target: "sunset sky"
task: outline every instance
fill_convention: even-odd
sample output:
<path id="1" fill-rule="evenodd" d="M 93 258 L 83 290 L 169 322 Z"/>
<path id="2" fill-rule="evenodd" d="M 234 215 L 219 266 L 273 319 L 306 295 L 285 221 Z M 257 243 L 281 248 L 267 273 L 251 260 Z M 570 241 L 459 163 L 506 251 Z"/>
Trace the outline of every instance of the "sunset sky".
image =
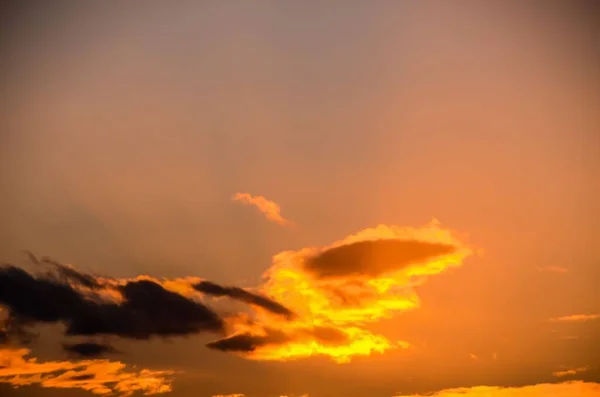
<path id="1" fill-rule="evenodd" d="M 0 20 L 0 397 L 91 397 L 99 395 L 159 395 L 178 397 L 600 397 L 600 31 L 596 21 L 600 8 L 587 1 L 544 2 L 462 1 L 266 1 L 88 2 L 41 1 L 3 2 Z"/>

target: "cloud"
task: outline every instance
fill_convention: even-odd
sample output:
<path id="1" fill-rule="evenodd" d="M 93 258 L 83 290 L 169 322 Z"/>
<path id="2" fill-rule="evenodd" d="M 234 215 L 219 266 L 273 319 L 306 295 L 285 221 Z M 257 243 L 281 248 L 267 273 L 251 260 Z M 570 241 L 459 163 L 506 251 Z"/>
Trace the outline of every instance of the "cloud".
<path id="1" fill-rule="evenodd" d="M 394 239 L 382 239 L 380 240 L 368 240 L 355 242 L 331 248 L 307 259 L 304 263 L 305 269 L 319 278 L 328 278 L 358 276 L 376 277 L 382 274 L 396 270 L 414 263 L 421 263 L 430 259 L 452 253 L 456 248 L 451 245 L 425 241 Z"/>
<path id="2" fill-rule="evenodd" d="M 273 264 L 264 274 L 265 280 L 260 290 L 278 302 L 282 302 L 297 315 L 296 319 L 287 322 L 258 314 L 253 322 L 230 320 L 228 326 L 233 332 L 227 337 L 211 343 L 209 347 L 242 354 L 246 357 L 259 360 L 287 360 L 318 355 L 327 356 L 340 363 L 349 361 L 355 356 L 364 356 L 394 348 L 408 348 L 410 344 L 404 341 L 391 341 L 366 329 L 367 324 L 393 316 L 398 313 L 417 308 L 421 304 L 414 289 L 429 277 L 454 266 L 460 266 L 472 252 L 471 248 L 460 242 L 454 234 L 441 228 L 437 222 L 421 228 L 404 228 L 383 225 L 370 229 L 366 229 L 325 247 L 282 252 L 273 257 Z M 275 336 L 270 330 L 278 330 Z M 409 252 L 400 252 L 404 247 Z"/>
<path id="3" fill-rule="evenodd" d="M 586 367 L 579 367 L 581 368 L 576 368 L 572 369 L 557 371 L 552 373 L 553 376 L 558 377 L 562 377 L 575 375 L 578 373 L 587 371 L 589 369 Z"/>
<path id="4" fill-rule="evenodd" d="M 574 382 L 550 383 L 531 385 L 520 387 L 480 386 L 448 389 L 432 393 L 424 394 L 402 395 L 397 395 L 396 397 L 484 397 L 492 396 L 497 397 L 594 397 L 599 395 L 600 391 L 600 384 L 577 381 Z"/>
<path id="5" fill-rule="evenodd" d="M 55 278 L 68 283 L 75 283 L 90 289 L 97 289 L 103 287 L 93 276 L 79 272 L 71 266 L 65 265 L 44 256 L 40 261 L 31 251 L 25 251 L 25 252 L 32 263 L 38 265 L 45 265 L 49 267 L 54 268 L 55 272 L 47 272 L 45 277 L 51 278 Z"/>
<path id="6" fill-rule="evenodd" d="M 246 397 L 246 395 L 244 394 L 220 394 L 216 395 L 211 396 L 213 397 Z M 308 394 L 303 394 L 299 396 L 297 397 L 309 397 Z M 294 396 L 282 395 L 278 397 L 292 397 Z"/>
<path id="7" fill-rule="evenodd" d="M 174 371 L 156 371 L 145 369 L 135 372 L 126 371 L 126 365 L 120 362 L 104 360 L 68 361 L 55 361 L 39 362 L 34 358 L 27 357 L 31 352 L 27 349 L 0 349 L 0 383 L 7 383 L 17 387 L 32 385 L 38 385 L 45 388 L 82 389 L 100 395 L 115 393 L 126 397 L 139 390 L 146 395 L 166 393 L 171 391 L 171 377 Z"/>
<path id="8" fill-rule="evenodd" d="M 75 356 L 89 358 L 95 358 L 100 357 L 107 354 L 116 353 L 116 350 L 111 346 L 107 344 L 98 343 L 92 342 L 82 342 L 84 343 L 67 344 L 63 344 L 63 349 L 69 353 Z"/>
<path id="9" fill-rule="evenodd" d="M 237 394 L 222 394 L 214 395 L 211 397 L 246 397 L 246 395 L 245 394 L 241 394 L 235 393 Z"/>
<path id="10" fill-rule="evenodd" d="M 550 321 L 557 322 L 582 322 L 589 321 L 597 319 L 600 319 L 600 314 L 579 314 L 577 315 L 571 315 L 559 317 L 551 318 Z"/>
<path id="11" fill-rule="evenodd" d="M 142 279 L 125 282 L 123 285 L 107 286 L 120 295 L 121 303 L 103 301 L 97 297 L 86 295 L 71 284 L 52 279 L 46 276 L 34 276 L 15 266 L 2 266 L 0 270 L 0 303 L 9 308 L 11 317 L 15 317 L 21 320 L 23 324 L 60 322 L 66 325 L 66 335 L 114 335 L 125 338 L 147 339 L 153 336 L 171 336 L 191 334 L 205 331 L 216 332 L 223 332 L 223 321 L 219 316 L 205 305 L 168 290 L 156 282 Z"/>
<path id="12" fill-rule="evenodd" d="M 279 224 L 283 226 L 290 226 L 294 223 L 282 217 L 280 213 L 281 211 L 280 206 L 276 203 L 261 196 L 253 196 L 247 193 L 236 193 L 232 198 L 233 201 L 238 201 L 244 204 L 254 206 L 267 217 L 267 219 L 271 221 Z"/>
<path id="13" fill-rule="evenodd" d="M 238 287 L 227 286 L 223 286 L 207 281 L 202 281 L 192 286 L 194 289 L 205 294 L 215 296 L 225 296 L 253 305 L 260 307 L 274 314 L 280 315 L 290 319 L 295 316 L 293 312 L 281 304 L 265 296 L 259 294 L 255 294 Z"/>
<path id="14" fill-rule="evenodd" d="M 228 352 L 253 352 L 258 348 L 270 345 L 282 345 L 292 340 L 292 338 L 283 332 L 269 329 L 268 329 L 262 334 L 243 333 L 224 338 L 214 342 L 207 344 L 207 347 L 217 350 Z"/>
<path id="15" fill-rule="evenodd" d="M 456 234 L 433 223 L 417 228 L 382 225 L 362 230 L 324 247 L 312 247 L 278 253 L 263 276 L 263 283 L 251 291 L 233 286 L 222 286 L 197 277 L 162 279 L 144 276 L 127 279 L 116 279 L 89 275 L 69 266 L 32 257 L 41 272 L 34 274 L 10 265 L 0 267 L 0 304 L 9 310 L 6 334 L 26 331 L 37 323 L 63 323 L 66 336 L 109 336 L 133 339 L 181 336 L 211 331 L 223 336 L 207 344 L 208 348 L 234 353 L 254 360 L 290 360 L 313 356 L 326 356 L 339 363 L 349 362 L 355 356 L 366 356 L 395 348 L 409 348 L 411 343 L 401 340 L 391 340 L 368 329 L 369 324 L 420 307 L 420 301 L 416 291 L 429 277 L 461 265 L 473 252 L 472 248 L 460 240 Z M 63 346 L 68 353 L 86 357 L 94 357 L 112 352 L 112 346 L 89 341 Z M 247 304 L 246 310 L 235 307 L 225 313 L 211 308 L 210 303 L 223 296 Z M 69 384 L 89 383 L 88 373 L 76 373 L 77 378 L 69 378 Z M 44 382 L 67 384 L 62 374 Z"/>
<path id="16" fill-rule="evenodd" d="M 268 328 L 264 328 L 259 331 L 240 333 L 210 343 L 206 346 L 212 349 L 228 352 L 236 352 L 249 353 L 268 346 L 289 346 L 295 344 L 299 344 L 318 343 L 324 346 L 342 346 L 350 342 L 349 336 L 342 331 L 332 328 L 315 326 L 311 328 L 295 328 L 289 332 Z"/>

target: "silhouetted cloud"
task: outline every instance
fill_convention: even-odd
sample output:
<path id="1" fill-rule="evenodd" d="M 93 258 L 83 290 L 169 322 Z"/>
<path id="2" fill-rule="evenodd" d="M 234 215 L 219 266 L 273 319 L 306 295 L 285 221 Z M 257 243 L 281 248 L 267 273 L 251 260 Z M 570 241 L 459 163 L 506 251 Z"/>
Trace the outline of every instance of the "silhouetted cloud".
<path id="1" fill-rule="evenodd" d="M 112 353 L 116 353 L 116 350 L 110 345 L 101 343 L 89 342 L 81 342 L 83 343 L 66 344 L 68 343 L 63 344 L 63 349 L 69 353 L 75 356 L 86 358 L 96 358 Z"/>
<path id="2" fill-rule="evenodd" d="M 283 226 L 289 226 L 293 224 L 292 222 L 286 219 L 281 216 L 281 211 L 280 206 L 276 203 L 261 196 L 253 196 L 247 193 L 236 193 L 232 198 L 233 201 L 238 201 L 244 204 L 250 205 L 254 206 L 267 217 L 267 219 Z"/>
<path id="3" fill-rule="evenodd" d="M 263 335 L 244 333 L 231 336 L 206 344 L 209 348 L 226 352 L 252 352 L 260 347 L 273 344 L 278 345 L 283 344 L 292 340 L 290 336 L 280 331 L 269 329 L 267 329 Z"/>
<path id="4" fill-rule="evenodd" d="M 249 332 L 241 333 L 231 336 L 209 343 L 207 346 L 212 349 L 228 352 L 234 352 L 247 353 L 252 352 L 261 347 L 283 345 L 294 342 L 294 343 L 310 341 L 314 341 L 327 346 L 339 346 L 348 343 L 349 339 L 348 335 L 341 331 L 334 328 L 316 326 L 311 328 L 299 328 L 287 333 L 282 331 L 270 328 L 264 328 L 261 334 L 254 334 Z"/>
<path id="5" fill-rule="evenodd" d="M 101 284 L 97 282 L 94 276 L 82 273 L 70 266 L 62 264 L 47 257 L 39 259 L 31 252 L 26 250 L 24 252 L 32 263 L 38 265 L 44 265 L 53 270 L 55 272 L 50 271 L 46 273 L 47 277 L 51 278 L 55 277 L 63 281 L 78 284 L 91 289 L 97 288 L 101 288 Z"/>
<path id="6" fill-rule="evenodd" d="M 192 286 L 193 288 L 202 293 L 214 296 L 225 296 L 253 305 L 258 306 L 272 313 L 291 319 L 295 316 L 293 312 L 281 304 L 265 296 L 249 292 L 239 287 L 226 286 L 222 286 L 218 284 L 207 281 L 203 281 Z"/>
<path id="7" fill-rule="evenodd" d="M 90 299 L 69 284 L 41 276 L 36 277 L 15 266 L 2 266 L 0 270 L 0 303 L 8 307 L 11 317 L 17 317 L 24 324 L 60 322 L 66 324 L 66 335 L 115 335 L 126 338 L 145 339 L 155 336 L 168 336 L 192 334 L 204 331 L 223 332 L 223 321 L 217 314 L 204 305 L 171 291 L 152 281 L 146 280 L 130 281 L 116 288 L 124 300 L 120 303 L 108 302 Z"/>
<path id="8" fill-rule="evenodd" d="M 329 278 L 344 277 L 352 275 L 376 276 L 405 267 L 412 264 L 429 260 L 438 256 L 451 254 L 455 251 L 455 247 L 451 245 L 413 240 L 387 239 L 360 241 L 332 248 L 306 260 L 304 264 L 305 268 L 319 278 Z"/>

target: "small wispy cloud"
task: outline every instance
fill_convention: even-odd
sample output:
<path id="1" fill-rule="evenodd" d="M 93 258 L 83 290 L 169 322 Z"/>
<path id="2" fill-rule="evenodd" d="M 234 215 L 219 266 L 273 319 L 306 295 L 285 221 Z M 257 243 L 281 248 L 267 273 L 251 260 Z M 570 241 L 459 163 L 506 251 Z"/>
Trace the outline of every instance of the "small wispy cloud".
<path id="1" fill-rule="evenodd" d="M 247 193 L 236 193 L 232 198 L 233 201 L 238 201 L 244 204 L 254 206 L 265 215 L 267 219 L 280 225 L 285 226 L 290 226 L 294 223 L 282 217 L 281 213 L 281 209 L 279 205 L 273 201 L 269 200 L 262 196 L 253 196 Z"/>
<path id="2" fill-rule="evenodd" d="M 551 317 L 550 321 L 557 322 L 582 322 L 594 320 L 596 319 L 600 319 L 600 314 L 578 314 L 576 315 L 571 315 L 552 318 Z"/>
<path id="3" fill-rule="evenodd" d="M 241 394 L 237 393 L 235 394 L 222 394 L 214 395 L 211 397 L 246 397 L 245 394 Z"/>
<path id="4" fill-rule="evenodd" d="M 405 395 L 407 394 L 397 395 L 394 397 L 489 397 L 550 397 L 597 397 L 600 390 L 600 384 L 596 383 L 575 381 L 570 382 L 537 384 L 518 387 L 484 386 L 465 387 L 442 390 L 434 393 Z"/>
<path id="5" fill-rule="evenodd" d="M 558 266 L 546 266 L 544 267 L 537 267 L 537 270 L 541 272 L 564 273 L 568 273 L 568 269 L 564 267 Z"/>
<path id="6" fill-rule="evenodd" d="M 576 368 L 558 371 L 552 373 L 553 376 L 558 377 L 572 376 L 578 374 L 576 373 L 584 372 L 588 370 L 588 367 L 578 367 L 580 368 Z"/>

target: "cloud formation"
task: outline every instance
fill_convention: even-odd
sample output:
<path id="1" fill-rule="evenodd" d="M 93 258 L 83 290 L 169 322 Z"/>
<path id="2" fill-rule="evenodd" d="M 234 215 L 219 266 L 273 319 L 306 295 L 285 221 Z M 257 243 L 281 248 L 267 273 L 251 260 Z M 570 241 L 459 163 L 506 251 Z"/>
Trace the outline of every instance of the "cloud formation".
<path id="1" fill-rule="evenodd" d="M 294 224 L 281 216 L 281 210 L 278 204 L 261 196 L 253 196 L 247 193 L 236 193 L 232 198 L 233 201 L 238 201 L 244 204 L 254 206 L 265 215 L 267 219 L 282 226 L 290 226 Z"/>
<path id="2" fill-rule="evenodd" d="M 272 264 L 264 274 L 264 282 L 251 291 L 234 286 L 223 286 L 197 277 L 159 279 L 144 275 L 129 279 L 117 279 L 95 276 L 81 272 L 73 267 L 48 260 L 39 261 L 31 255 L 40 272 L 34 274 L 10 265 L 0 266 L 0 305 L 8 308 L 8 321 L 4 322 L 6 335 L 26 335 L 29 328 L 38 323 L 60 323 L 65 325 L 65 336 L 107 336 L 139 340 L 155 337 L 173 337 L 208 332 L 220 335 L 218 339 L 207 344 L 207 348 L 238 354 L 254 360 L 289 360 L 312 356 L 326 356 L 339 363 L 349 362 L 355 356 L 366 356 L 395 348 L 409 348 L 411 343 L 401 340 L 390 340 L 367 329 L 368 324 L 420 307 L 420 301 L 415 289 L 431 276 L 461 265 L 474 249 L 458 238 L 456 234 L 433 222 L 423 227 L 417 228 L 381 225 L 374 228 L 365 229 L 327 246 L 281 252 L 273 257 Z M 65 343 L 63 347 L 71 356 L 93 358 L 115 352 L 109 344 L 87 341 L 76 343 Z M 43 385 L 88 384 L 92 379 L 88 373 L 79 373 L 67 383 L 63 374 L 35 381 Z M 222 312 L 212 307 L 211 302 L 221 298 L 227 298 L 249 305 Z M 11 378 L 10 384 L 17 385 L 19 376 Z"/>
<path id="3" fill-rule="evenodd" d="M 111 346 L 107 344 L 91 342 L 84 342 L 82 343 L 75 343 L 71 344 L 67 343 L 63 344 L 63 349 L 67 352 L 77 357 L 91 358 L 95 358 L 103 356 L 107 354 L 116 353 L 117 351 Z"/>
<path id="4" fill-rule="evenodd" d="M 597 319 L 600 319 L 600 314 L 579 314 L 575 315 L 570 315 L 552 318 L 550 321 L 557 322 L 582 322 L 589 321 Z"/>
<path id="5" fill-rule="evenodd" d="M 400 269 L 411 264 L 424 262 L 436 257 L 451 254 L 455 249 L 453 245 L 416 240 L 382 239 L 380 240 L 369 240 L 355 242 L 331 248 L 307 259 L 304 263 L 304 268 L 318 278 L 355 277 L 364 276 L 371 278 Z"/>
<path id="6" fill-rule="evenodd" d="M 398 395 L 394 397 L 486 397 L 490 396 L 499 397 L 595 397 L 600 395 L 600 384 L 577 381 L 574 382 L 550 383 L 531 385 L 520 387 L 481 386 L 458 388 L 448 389 L 429 394 Z"/>
<path id="7" fill-rule="evenodd" d="M 459 265 L 473 252 L 471 248 L 463 243 L 450 231 L 442 229 L 438 223 L 434 222 L 422 228 L 404 228 L 383 225 L 364 230 L 323 248 L 307 248 L 297 251 L 287 251 L 274 256 L 272 266 L 264 273 L 265 281 L 261 288 L 263 292 L 278 302 L 282 302 L 298 316 L 294 321 L 284 322 L 276 318 L 258 315 L 254 322 L 241 321 L 228 323 L 234 334 L 212 343 L 208 347 L 231 352 L 238 352 L 249 358 L 261 360 L 286 360 L 317 355 L 327 356 L 338 362 L 349 362 L 353 356 L 362 356 L 395 348 L 408 348 L 410 344 L 404 341 L 391 341 L 368 330 L 364 325 L 419 307 L 420 301 L 414 289 L 430 276 Z"/>
<path id="8" fill-rule="evenodd" d="M 113 335 L 125 338 L 140 339 L 147 339 L 153 336 L 171 336 L 191 334 L 204 331 L 215 332 L 223 332 L 223 321 L 216 313 L 203 304 L 168 290 L 156 282 L 144 279 L 127 281 L 122 284 L 106 283 L 106 288 L 119 296 L 120 302 L 111 302 L 77 288 L 74 284 L 54 279 L 46 275 L 34 276 L 19 268 L 12 266 L 2 266 L 0 270 L 0 303 L 9 308 L 10 316 L 20 320 L 21 324 L 59 322 L 66 325 L 66 335 Z"/>
<path id="9" fill-rule="evenodd" d="M 75 362 L 67 361 L 57 361 L 39 362 L 34 358 L 28 358 L 30 351 L 26 349 L 13 349 L 1 348 L 0 353 L 0 383 L 8 383 L 15 387 L 38 385 L 45 388 L 76 389 L 82 389 L 99 395 L 116 394 L 123 396 L 129 396 L 138 390 L 147 395 L 166 393 L 172 391 L 171 382 L 172 371 L 157 371 L 146 369 L 139 371 L 126 371 L 126 365 L 120 362 L 104 360 L 88 360 Z"/>

